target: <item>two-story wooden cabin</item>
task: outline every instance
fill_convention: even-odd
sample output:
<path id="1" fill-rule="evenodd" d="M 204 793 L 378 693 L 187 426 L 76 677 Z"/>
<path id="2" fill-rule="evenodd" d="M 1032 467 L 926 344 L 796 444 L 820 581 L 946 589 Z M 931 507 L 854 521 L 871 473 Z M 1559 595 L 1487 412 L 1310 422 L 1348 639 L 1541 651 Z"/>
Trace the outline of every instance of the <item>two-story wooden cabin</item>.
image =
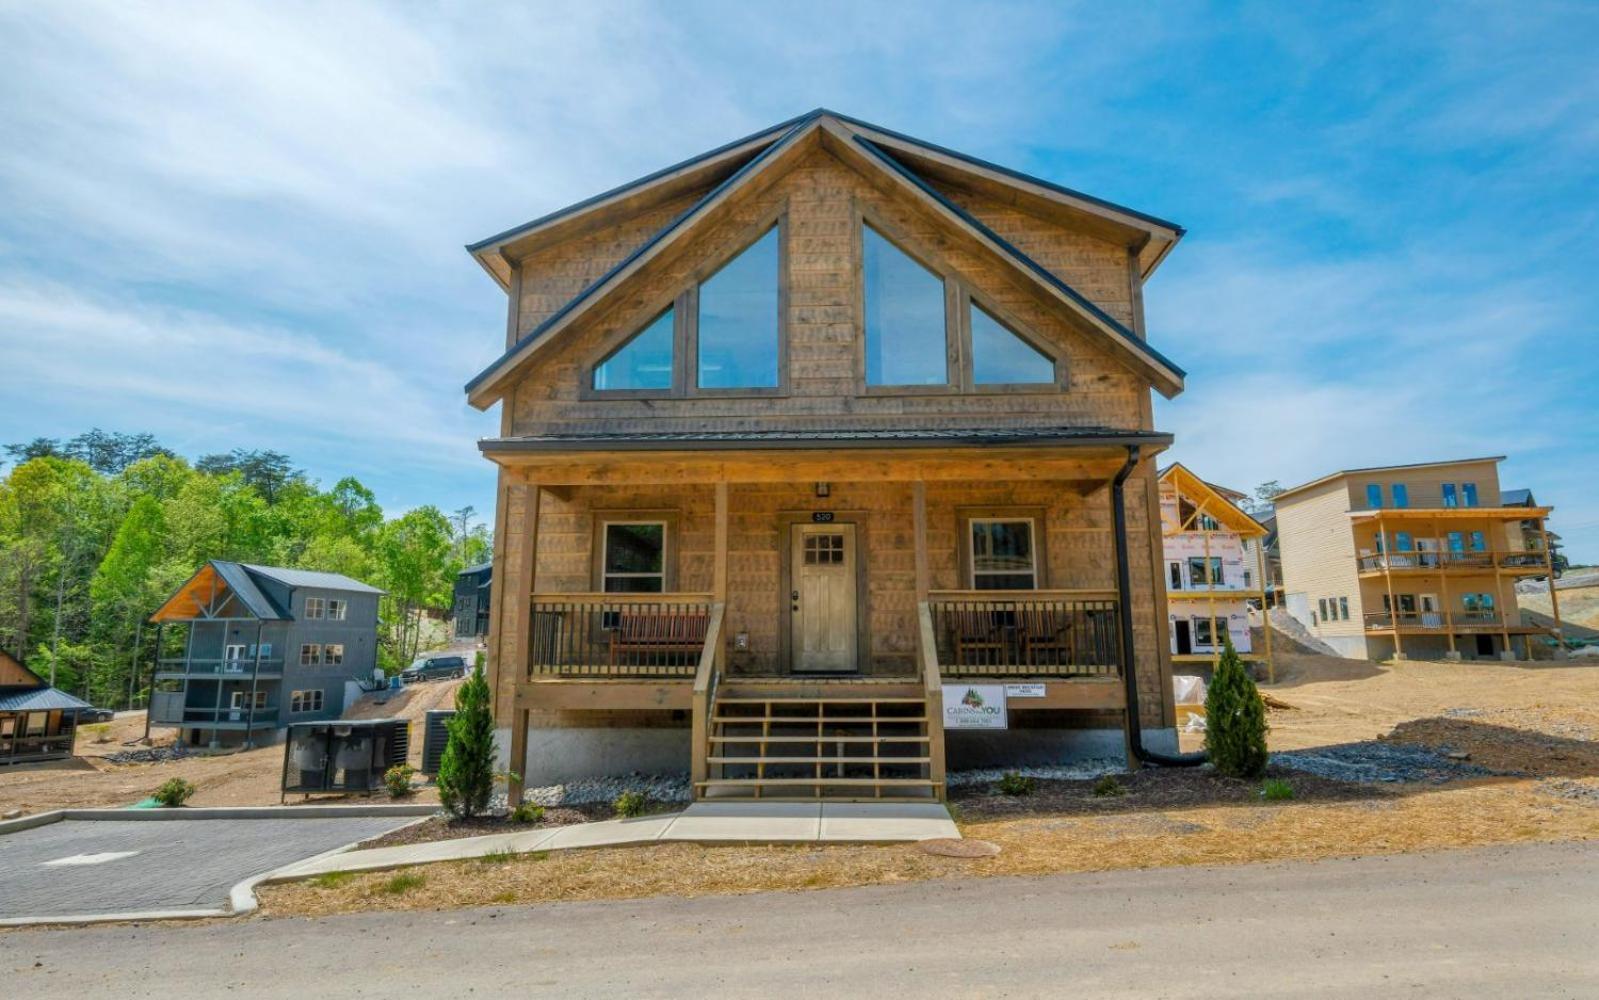
<path id="1" fill-rule="evenodd" d="M 1153 429 L 1151 392 L 1179 393 L 1184 373 L 1145 342 L 1141 287 L 1183 232 L 1176 225 L 841 115 L 817 110 L 469 247 L 510 298 L 504 353 L 466 387 L 473 406 L 501 405 L 501 433 L 479 445 L 499 469 L 490 660 L 500 738 L 517 770 L 534 784 L 602 773 L 691 769 L 699 797 L 941 797 L 945 768 L 1175 749 L 1155 457 L 1171 440 Z"/>

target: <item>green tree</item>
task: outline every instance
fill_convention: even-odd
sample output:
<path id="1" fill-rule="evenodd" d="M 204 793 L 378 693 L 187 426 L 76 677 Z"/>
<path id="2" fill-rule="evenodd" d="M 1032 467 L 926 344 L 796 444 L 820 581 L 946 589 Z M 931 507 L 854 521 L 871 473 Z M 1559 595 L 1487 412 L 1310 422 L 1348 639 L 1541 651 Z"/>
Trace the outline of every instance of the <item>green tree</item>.
<path id="1" fill-rule="evenodd" d="M 494 725 L 489 705 L 490 691 L 482 668 L 479 664 L 457 691 L 454 716 L 447 722 L 448 739 L 436 779 L 441 802 L 448 811 L 459 818 L 471 818 L 487 811 L 493 788 L 494 766 L 497 753 L 494 736 Z"/>
<path id="2" fill-rule="evenodd" d="M 153 495 L 142 495 L 132 503 L 91 583 L 90 592 L 104 631 L 111 635 L 113 650 L 108 677 L 102 678 L 99 687 L 91 687 L 91 694 L 102 697 L 114 697 L 121 687 L 121 678 L 125 676 L 128 690 L 127 704 L 131 707 L 137 679 L 138 633 L 141 620 L 159 599 L 154 572 L 164 555 L 165 521 L 161 505 Z"/>
<path id="3" fill-rule="evenodd" d="M 1224 650 L 1215 668 L 1205 701 L 1206 730 L 1205 745 L 1210 760 L 1220 773 L 1233 777 L 1254 778 L 1262 775 L 1267 763 L 1265 703 L 1228 637 L 1225 641 Z"/>
<path id="4" fill-rule="evenodd" d="M 385 524 L 379 535 L 376 551 L 381 583 L 386 591 L 387 646 L 395 662 L 404 665 L 417 654 L 423 609 L 445 610 L 449 604 L 454 579 L 450 569 L 451 541 L 448 521 L 436 507 L 424 506 L 415 509 Z"/>

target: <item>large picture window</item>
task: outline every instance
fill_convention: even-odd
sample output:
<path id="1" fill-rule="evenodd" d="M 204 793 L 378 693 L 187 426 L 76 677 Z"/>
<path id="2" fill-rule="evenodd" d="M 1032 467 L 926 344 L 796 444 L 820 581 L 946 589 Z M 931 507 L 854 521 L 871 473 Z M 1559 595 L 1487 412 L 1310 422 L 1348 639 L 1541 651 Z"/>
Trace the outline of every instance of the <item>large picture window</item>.
<path id="1" fill-rule="evenodd" d="M 670 390 L 673 386 L 675 333 L 675 307 L 669 307 L 647 324 L 635 335 L 603 360 L 593 370 L 593 388 L 598 391 Z"/>
<path id="2" fill-rule="evenodd" d="M 698 300 L 696 386 L 713 389 L 772 388 L 779 386 L 779 308 L 780 250 L 779 227 L 775 226 L 699 286 Z"/>
<path id="3" fill-rule="evenodd" d="M 973 590 L 1037 590 L 1038 578 L 1034 539 L 1034 520 L 1030 519 L 972 518 L 970 522 L 970 561 Z"/>
<path id="4" fill-rule="evenodd" d="M 612 521 L 605 524 L 602 532 L 601 589 L 607 593 L 663 593 L 666 588 L 666 524 L 662 521 Z"/>
<path id="5" fill-rule="evenodd" d="M 946 303 L 943 279 L 904 252 L 868 224 L 863 226 L 862 276 L 865 331 L 865 381 L 868 386 L 926 386 L 951 384 L 948 362 Z"/>

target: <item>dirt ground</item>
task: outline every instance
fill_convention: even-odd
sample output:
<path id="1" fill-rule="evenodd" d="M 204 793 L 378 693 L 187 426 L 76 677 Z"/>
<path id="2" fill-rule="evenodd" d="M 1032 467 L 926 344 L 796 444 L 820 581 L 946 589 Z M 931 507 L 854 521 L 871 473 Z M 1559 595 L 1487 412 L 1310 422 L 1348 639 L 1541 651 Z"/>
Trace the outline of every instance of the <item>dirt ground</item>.
<path id="1" fill-rule="evenodd" d="M 20 808 L 26 814 L 64 808 L 121 807 L 139 802 L 170 777 L 183 777 L 198 787 L 190 806 L 272 805 L 279 802 L 284 749 L 280 744 L 247 751 L 195 755 L 179 760 L 154 763 L 117 764 L 106 760 L 106 755 L 141 748 L 124 745 L 144 735 L 144 712 L 122 713 L 102 731 L 93 726 L 84 727 L 77 740 L 77 759 L 0 770 L 0 816 Z M 422 721 L 427 710 L 452 707 L 458 680 L 414 684 L 394 693 L 384 705 L 366 697 L 346 714 L 351 718 L 406 718 L 412 721 L 410 759 L 413 766 L 420 764 L 422 744 Z M 156 729 L 152 735 L 157 746 L 171 745 L 173 730 Z M 437 802 L 436 793 L 430 786 L 422 788 L 412 802 Z"/>
<path id="2" fill-rule="evenodd" d="M 1095 795 L 1092 781 L 1042 782 L 1034 796 L 1013 799 L 983 788 L 954 794 L 950 805 L 965 838 L 997 844 L 1000 854 L 973 860 L 932 856 L 913 845 L 723 847 L 680 844 L 591 851 L 552 852 L 270 887 L 261 893 L 267 914 L 317 914 L 378 908 L 423 909 L 581 899 L 630 898 L 665 893 L 687 896 L 889 883 L 957 876 L 1011 875 L 1351 856 L 1517 842 L 1599 839 L 1599 665 L 1581 661 L 1528 664 L 1407 662 L 1384 666 L 1292 651 L 1279 658 L 1277 683 L 1261 687 L 1272 703 L 1270 746 L 1277 752 L 1362 743 L 1423 745 L 1496 774 L 1450 781 L 1384 783 L 1331 780 L 1274 765 L 1270 775 L 1289 782 L 1293 800 L 1264 802 L 1260 783 L 1231 781 L 1206 770 L 1150 770 L 1119 777 L 1120 795 Z"/>

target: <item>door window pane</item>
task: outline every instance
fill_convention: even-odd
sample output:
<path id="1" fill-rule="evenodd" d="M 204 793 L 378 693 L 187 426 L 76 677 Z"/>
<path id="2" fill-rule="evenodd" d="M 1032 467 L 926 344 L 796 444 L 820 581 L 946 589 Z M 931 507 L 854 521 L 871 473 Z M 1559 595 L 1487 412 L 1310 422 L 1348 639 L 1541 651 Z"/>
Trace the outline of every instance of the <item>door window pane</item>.
<path id="1" fill-rule="evenodd" d="M 1464 552 L 1464 537 L 1460 531 L 1451 531 L 1447 533 L 1447 542 L 1450 553 L 1460 553 Z"/>
<path id="2" fill-rule="evenodd" d="M 1382 507 L 1382 490 L 1380 484 L 1368 484 L 1366 487 L 1366 495 L 1368 507 L 1374 509 Z"/>
<path id="3" fill-rule="evenodd" d="M 593 389 L 598 390 L 670 390 L 673 381 L 674 327 L 674 309 L 669 307 L 597 366 L 593 373 Z"/>
<path id="4" fill-rule="evenodd" d="M 948 385 L 949 379 L 947 355 L 944 287 L 942 279 L 904 253 L 869 226 L 863 227 L 863 269 L 866 383 L 870 385 Z"/>
<path id="5" fill-rule="evenodd" d="M 1398 483 L 1392 485 L 1391 489 L 1393 501 L 1394 508 L 1405 508 L 1409 506 L 1408 493 L 1408 488 L 1406 484 Z"/>
<path id="6" fill-rule="evenodd" d="M 1442 496 L 1443 506 L 1447 508 L 1453 508 L 1458 506 L 1458 501 L 1456 485 L 1452 483 L 1444 483 L 1442 486 Z"/>
<path id="7" fill-rule="evenodd" d="M 1009 520 L 973 519 L 970 526 L 973 582 L 972 587 L 979 590 L 1028 590 L 1036 588 L 1036 566 L 1032 539 L 1033 522 L 1029 519 Z"/>
<path id="8" fill-rule="evenodd" d="M 1468 507 L 1474 507 L 1478 506 L 1478 497 L 1476 484 L 1472 482 L 1461 483 L 1463 502 L 1463 506 Z"/>
<path id="9" fill-rule="evenodd" d="M 1470 545 L 1472 551 L 1479 552 L 1486 551 L 1486 543 L 1484 531 L 1472 531 L 1470 534 Z"/>
<path id="10" fill-rule="evenodd" d="M 664 554 L 665 524 L 661 522 L 606 523 L 604 531 L 602 565 L 603 574 L 602 591 L 609 593 L 659 593 L 664 591 Z"/>
<path id="11" fill-rule="evenodd" d="M 779 231 L 776 226 L 701 285 L 699 295 L 697 385 L 703 388 L 757 388 L 778 386 L 779 258 Z"/>
<path id="12" fill-rule="evenodd" d="M 972 302 L 970 313 L 972 346 L 973 379 L 975 384 L 1048 384 L 1054 382 L 1054 365 L 1052 359 L 1027 342 L 977 304 Z"/>

